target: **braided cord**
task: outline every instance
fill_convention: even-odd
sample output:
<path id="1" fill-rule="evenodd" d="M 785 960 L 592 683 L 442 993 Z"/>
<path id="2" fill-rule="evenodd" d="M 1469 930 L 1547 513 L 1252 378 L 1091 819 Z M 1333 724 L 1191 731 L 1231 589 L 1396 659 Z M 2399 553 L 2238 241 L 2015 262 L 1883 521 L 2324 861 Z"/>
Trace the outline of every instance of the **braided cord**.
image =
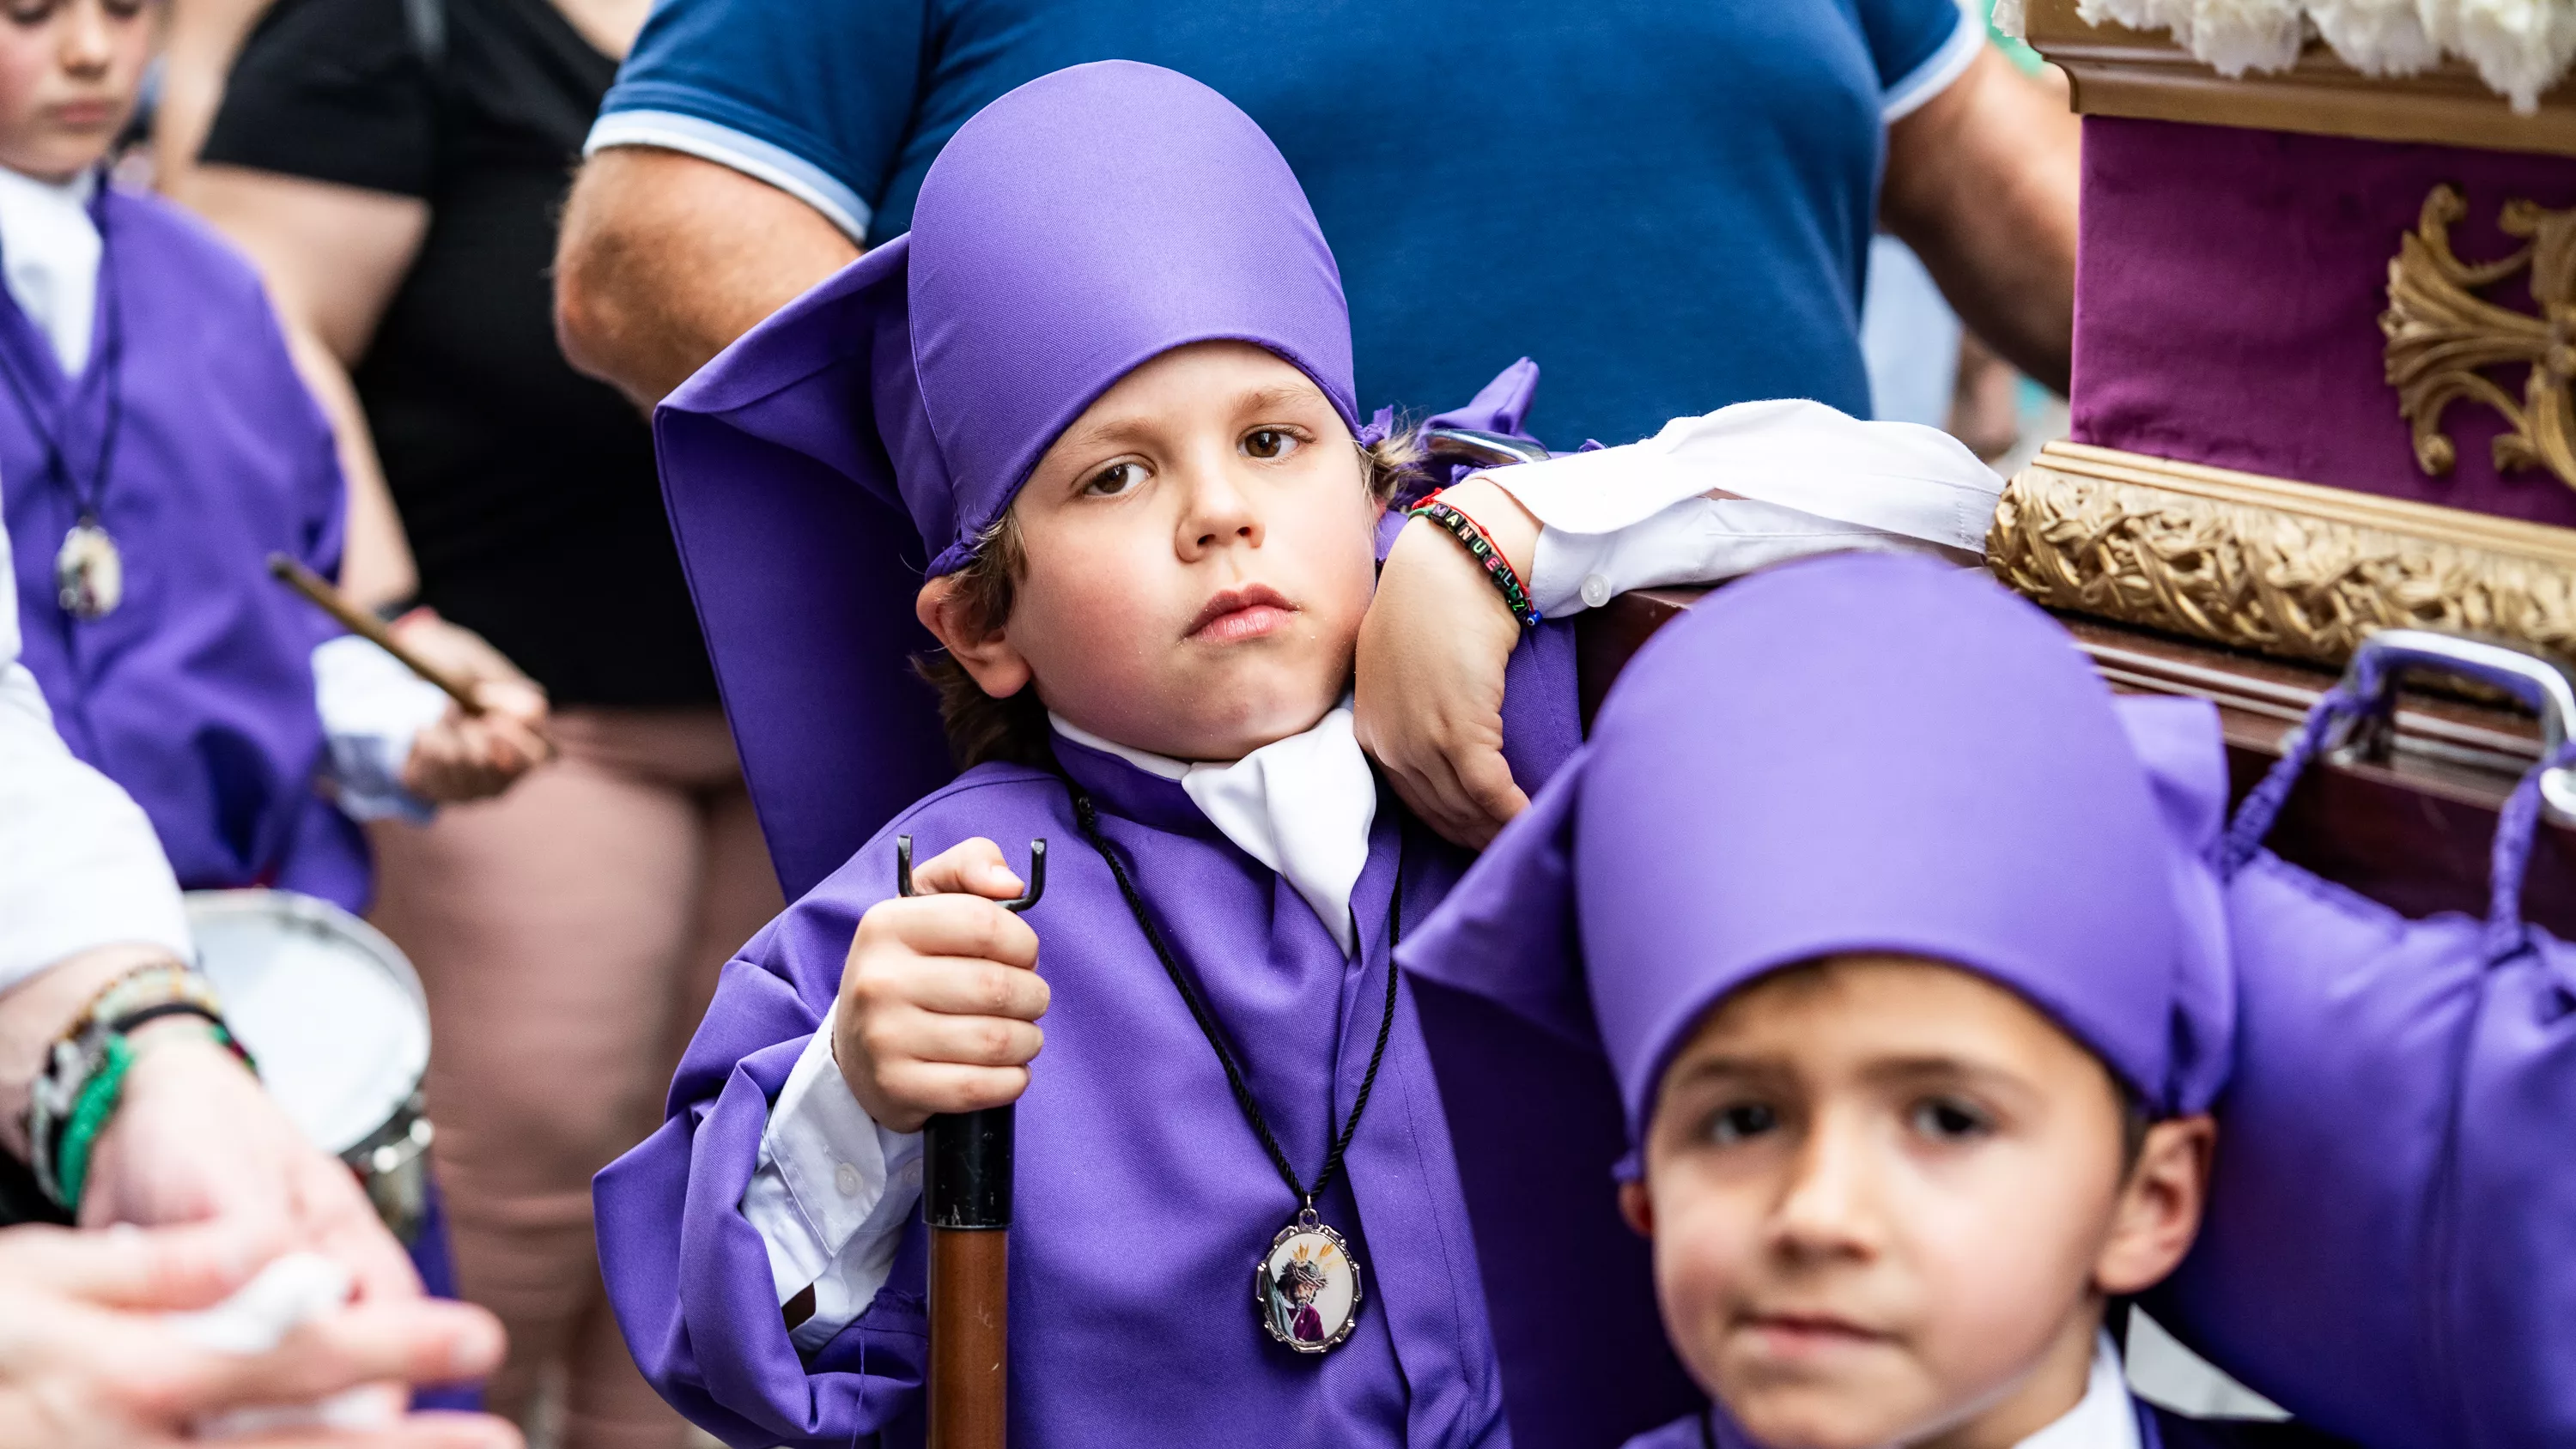
<path id="1" fill-rule="evenodd" d="M 1213 1013 L 1155 924 L 1121 860 L 1101 831 L 1095 806 L 1087 793 L 1069 782 L 1078 828 L 1108 865 L 1136 922 L 1218 1059 L 1237 1104 L 1289 1191 L 1308 1207 L 1336 1177 L 1373 1091 L 1390 1037 L 1397 996 L 1397 971 L 1392 954 L 1401 937 L 1402 850 L 1400 840 L 1389 910 L 1389 952 L 1386 999 L 1370 1062 L 1347 1118 L 1311 1188 L 1302 1185 L 1254 1097 Z"/>

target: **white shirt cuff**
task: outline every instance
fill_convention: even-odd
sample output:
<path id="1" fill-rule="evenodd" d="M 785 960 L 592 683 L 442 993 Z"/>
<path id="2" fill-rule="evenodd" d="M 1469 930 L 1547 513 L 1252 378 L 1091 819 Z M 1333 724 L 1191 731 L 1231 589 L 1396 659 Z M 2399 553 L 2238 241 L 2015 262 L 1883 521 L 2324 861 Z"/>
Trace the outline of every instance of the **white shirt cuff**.
<path id="1" fill-rule="evenodd" d="M 418 733 L 441 719 L 449 706 L 447 696 L 369 640 L 345 634 L 318 645 L 312 655 L 318 710 L 322 719 L 339 808 L 356 820 L 398 817 L 422 823 L 433 815 L 435 807 L 404 790 L 401 777 Z"/>
<path id="2" fill-rule="evenodd" d="M 922 1134 L 893 1132 L 876 1124 L 851 1094 L 832 1054 L 833 1015 L 828 1013 L 802 1054 L 772 1107 L 755 1172 L 739 1206 L 764 1242 L 781 1304 L 809 1287 L 815 1289 L 815 1312 L 790 1334 L 799 1351 L 814 1353 L 864 1311 L 889 1278 L 893 1259 L 920 1193 Z"/>
<path id="3" fill-rule="evenodd" d="M 1667 584 L 1711 583 L 1797 556 L 1853 548 L 1907 549 L 1979 558 L 2004 481 L 1949 434 L 1916 424 L 1858 421 L 1818 402 L 1785 400 L 1738 404 L 1701 417 L 1676 419 L 1649 440 L 1485 472 L 1543 525 L 1530 581 L 1534 605 L 1551 618 L 1598 606 L 1622 591 Z M 1705 498 L 1711 490 L 1738 495 L 1730 500 Z"/>

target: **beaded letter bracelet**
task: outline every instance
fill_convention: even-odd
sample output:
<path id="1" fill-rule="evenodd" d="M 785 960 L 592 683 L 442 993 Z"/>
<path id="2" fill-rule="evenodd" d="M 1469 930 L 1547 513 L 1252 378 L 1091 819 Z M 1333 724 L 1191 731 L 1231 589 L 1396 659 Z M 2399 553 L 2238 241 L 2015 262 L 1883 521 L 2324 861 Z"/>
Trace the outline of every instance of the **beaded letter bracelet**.
<path id="1" fill-rule="evenodd" d="M 1513 567 L 1474 519 L 1442 501 L 1436 493 L 1409 510 L 1409 517 L 1424 518 L 1456 537 L 1472 558 L 1481 564 L 1501 594 L 1508 609 L 1525 626 L 1534 626 L 1543 620 Z"/>

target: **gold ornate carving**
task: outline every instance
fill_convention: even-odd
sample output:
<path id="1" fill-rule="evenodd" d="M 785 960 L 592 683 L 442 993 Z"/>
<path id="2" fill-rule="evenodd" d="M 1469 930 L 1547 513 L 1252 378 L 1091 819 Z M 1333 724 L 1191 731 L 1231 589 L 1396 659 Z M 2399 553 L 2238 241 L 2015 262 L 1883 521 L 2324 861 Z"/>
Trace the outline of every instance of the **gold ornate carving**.
<path id="1" fill-rule="evenodd" d="M 2386 338 L 2385 377 L 2398 390 L 2401 414 L 2410 425 L 2417 462 L 2427 475 L 2447 474 L 2456 460 L 2455 444 L 2442 430 L 2442 415 L 2453 401 L 2481 402 L 2502 414 L 2510 427 L 2493 442 L 2493 461 L 2501 472 L 2543 467 L 2576 488 L 2576 399 L 2571 399 L 2570 378 L 2576 376 L 2576 209 L 2550 211 L 2522 199 L 2507 201 L 2498 216 L 2501 230 L 2528 243 L 2503 258 L 2480 264 L 2463 263 L 2451 248 L 2448 228 L 2467 214 L 2459 191 L 2440 184 L 2426 197 L 2416 230 L 2405 235 L 2389 267 L 2388 308 L 2379 321 Z M 2475 293 L 2525 270 L 2540 316 L 2497 305 Z M 2482 370 L 2519 364 L 2528 365 L 2523 397 L 2518 401 Z"/>
<path id="2" fill-rule="evenodd" d="M 2040 603 L 2289 658 L 2341 666 L 2360 637 L 2385 626 L 2427 626 L 2497 635 L 2576 657 L 2576 532 L 2069 443 L 2053 443 L 2006 488 L 1988 537 L 1988 566 L 2009 585 Z"/>

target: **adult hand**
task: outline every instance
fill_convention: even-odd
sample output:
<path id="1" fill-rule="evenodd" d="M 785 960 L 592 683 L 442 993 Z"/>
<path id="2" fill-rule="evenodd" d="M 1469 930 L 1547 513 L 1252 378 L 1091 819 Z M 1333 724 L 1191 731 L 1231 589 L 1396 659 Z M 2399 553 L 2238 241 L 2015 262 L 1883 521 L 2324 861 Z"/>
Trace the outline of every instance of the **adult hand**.
<path id="1" fill-rule="evenodd" d="M 1381 766 L 1399 797 L 1435 831 L 1457 844 L 1479 849 L 1529 803 L 1501 753 L 1505 668 L 1522 629 L 1483 568 L 1454 538 L 1425 519 L 1408 521 L 1386 560 L 1357 644 L 1353 720 L 1358 741 Z M 1539 525 L 1497 485 L 1478 478 L 1444 493 L 1443 499 L 1478 522 L 1524 580 L 1529 579 Z"/>
<path id="2" fill-rule="evenodd" d="M 423 1300 L 361 1303 L 300 1326 L 266 1354 L 233 1354 L 201 1346 L 176 1331 L 161 1315 L 211 1306 L 242 1285 L 264 1260 L 256 1240 L 227 1224 L 82 1232 L 35 1226 L 0 1231 L 0 1449 L 152 1449 L 192 1441 L 192 1422 L 228 1409 L 311 1402 L 369 1382 L 441 1383 L 477 1377 L 497 1364 L 503 1348 L 499 1325 L 479 1307 Z M 234 1439 L 244 1449 L 515 1449 L 521 1438 L 508 1424 L 480 1415 L 418 1414 L 363 1428 L 299 1429 Z"/>
<path id="3" fill-rule="evenodd" d="M 403 771 L 403 787 L 415 796 L 440 804 L 463 803 L 499 795 L 537 765 L 554 757 L 545 692 L 479 635 L 425 609 L 412 611 L 393 627 L 398 641 L 462 679 L 483 707 L 481 715 L 469 715 L 452 702 L 443 718 L 417 735 Z"/>
<path id="4" fill-rule="evenodd" d="M 1035 971 L 1039 938 L 1025 920 L 994 903 L 1015 898 L 1024 888 L 992 841 L 978 837 L 953 847 L 914 869 L 915 896 L 880 901 L 863 915 L 846 962 L 834 1018 L 834 1054 L 845 1080 L 870 1119 L 895 1132 L 916 1131 L 933 1114 L 972 1111 L 1011 1103 L 1027 1088 L 1027 1065 L 1043 1046 L 1038 1020 L 1049 1004 L 1049 986 Z"/>
<path id="5" fill-rule="evenodd" d="M 422 1291 L 415 1271 L 347 1168 L 306 1141 L 248 1070 L 189 1019 L 149 1023 L 130 1038 L 137 1052 L 117 1107 L 94 1147 L 78 1213 L 84 1226 L 126 1223 L 154 1226 L 206 1221 L 217 1224 L 264 1257 L 302 1247 L 332 1257 L 351 1272 L 361 1301 L 418 1300 Z"/>

